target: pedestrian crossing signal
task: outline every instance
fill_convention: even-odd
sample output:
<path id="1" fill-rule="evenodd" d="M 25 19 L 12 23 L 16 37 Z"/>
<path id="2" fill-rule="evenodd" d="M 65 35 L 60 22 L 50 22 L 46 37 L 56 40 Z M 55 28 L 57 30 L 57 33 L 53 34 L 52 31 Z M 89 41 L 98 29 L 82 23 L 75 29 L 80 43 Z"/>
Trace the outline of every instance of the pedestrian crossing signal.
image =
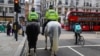
<path id="1" fill-rule="evenodd" d="M 19 4 L 19 0 L 14 0 L 14 10 L 15 12 L 20 13 L 21 12 L 21 8 Z"/>

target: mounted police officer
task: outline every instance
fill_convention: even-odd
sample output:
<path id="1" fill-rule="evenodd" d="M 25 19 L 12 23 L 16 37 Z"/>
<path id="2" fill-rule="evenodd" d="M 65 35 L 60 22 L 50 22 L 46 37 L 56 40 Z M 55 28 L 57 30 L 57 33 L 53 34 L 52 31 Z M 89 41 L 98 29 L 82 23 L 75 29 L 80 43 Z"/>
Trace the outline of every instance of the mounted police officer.
<path id="1" fill-rule="evenodd" d="M 35 11 L 35 8 L 32 8 L 32 11 L 29 13 L 28 18 L 28 22 L 26 28 L 26 33 L 29 46 L 29 54 L 32 47 L 33 49 L 34 47 L 34 53 L 36 53 L 36 46 L 38 38 L 38 36 L 40 32 L 40 26 L 38 22 L 38 15 Z"/>
<path id="2" fill-rule="evenodd" d="M 32 21 L 38 22 L 38 14 L 39 13 L 35 12 L 35 8 L 32 8 L 31 11 L 28 16 L 28 20 L 29 22 Z"/>
<path id="3" fill-rule="evenodd" d="M 59 17 L 57 12 L 53 9 L 53 5 L 50 5 L 49 8 L 50 9 L 46 11 L 45 20 L 44 24 L 43 25 L 42 31 L 42 35 L 44 35 L 44 31 L 45 27 L 49 21 L 58 21 Z"/>

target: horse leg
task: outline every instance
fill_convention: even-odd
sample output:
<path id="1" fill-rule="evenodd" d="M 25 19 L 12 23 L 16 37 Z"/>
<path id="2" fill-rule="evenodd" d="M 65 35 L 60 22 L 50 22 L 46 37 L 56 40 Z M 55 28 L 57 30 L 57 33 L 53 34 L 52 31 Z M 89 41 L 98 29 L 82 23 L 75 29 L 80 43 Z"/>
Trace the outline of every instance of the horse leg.
<path id="1" fill-rule="evenodd" d="M 50 47 L 50 51 L 52 51 L 53 41 L 52 37 L 50 37 L 50 43 L 51 43 Z"/>
<path id="2" fill-rule="evenodd" d="M 54 52 L 54 56 L 57 56 L 56 53 L 57 52 Z"/>
<path id="3" fill-rule="evenodd" d="M 45 36 L 45 50 L 47 50 L 47 36 Z"/>
<path id="4" fill-rule="evenodd" d="M 36 53 L 36 48 L 38 37 L 37 33 L 34 37 L 34 53 Z"/>
<path id="5" fill-rule="evenodd" d="M 29 48 L 29 54 L 30 52 L 30 48 L 31 50 L 30 44 L 28 42 Z"/>

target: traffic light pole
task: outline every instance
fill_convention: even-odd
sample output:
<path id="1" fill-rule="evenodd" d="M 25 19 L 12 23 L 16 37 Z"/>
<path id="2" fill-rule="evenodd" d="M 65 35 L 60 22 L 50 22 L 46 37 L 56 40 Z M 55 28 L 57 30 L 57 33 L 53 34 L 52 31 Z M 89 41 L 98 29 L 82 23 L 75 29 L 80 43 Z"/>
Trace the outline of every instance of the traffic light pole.
<path id="1" fill-rule="evenodd" d="M 15 23 L 15 33 L 14 38 L 15 36 L 16 41 L 18 41 L 18 13 L 16 11 Z"/>
<path id="2" fill-rule="evenodd" d="M 14 36 L 17 42 L 18 38 L 18 25 L 19 27 L 18 22 L 18 13 L 22 12 L 21 11 L 20 9 L 21 9 L 19 2 L 19 0 L 14 0 L 14 11 L 16 12 L 15 21 L 14 27 L 15 35 Z"/>

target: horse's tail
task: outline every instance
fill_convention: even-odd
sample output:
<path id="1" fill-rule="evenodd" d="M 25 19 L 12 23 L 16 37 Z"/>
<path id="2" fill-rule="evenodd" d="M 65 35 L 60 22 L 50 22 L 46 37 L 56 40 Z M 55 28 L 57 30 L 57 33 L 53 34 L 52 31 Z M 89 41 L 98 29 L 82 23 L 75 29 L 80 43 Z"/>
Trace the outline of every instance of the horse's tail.
<path id="1" fill-rule="evenodd" d="M 60 32 L 61 34 L 61 28 L 57 25 L 53 27 L 53 44 L 52 51 L 57 52 L 58 51 L 58 47 L 59 43 L 58 43 Z"/>

